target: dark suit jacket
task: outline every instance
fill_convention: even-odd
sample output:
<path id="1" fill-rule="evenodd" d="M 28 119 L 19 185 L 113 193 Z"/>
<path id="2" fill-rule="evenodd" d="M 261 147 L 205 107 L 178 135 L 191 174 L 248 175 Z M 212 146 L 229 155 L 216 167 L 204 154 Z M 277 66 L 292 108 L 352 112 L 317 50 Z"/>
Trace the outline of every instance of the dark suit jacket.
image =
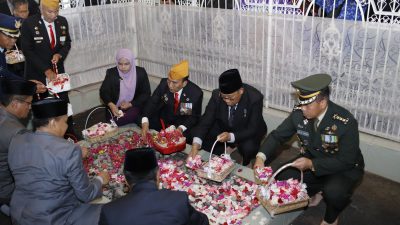
<path id="1" fill-rule="evenodd" d="M 99 225 L 129 225 L 133 224 L 138 225 L 148 225 L 152 224 L 156 225 L 167 225 L 200 224 L 204 225 L 209 224 L 207 216 L 197 211 L 190 205 L 186 192 L 166 190 L 158 190 L 154 182 L 143 182 L 135 185 L 132 191 L 126 196 L 103 206 L 101 213 Z"/>
<path id="2" fill-rule="evenodd" d="M 356 120 L 350 112 L 330 101 L 329 100 L 328 109 L 325 115 L 319 125 L 317 131 L 314 131 L 313 120 L 309 120 L 304 117 L 301 110 L 297 108 L 286 118 L 278 128 L 271 132 L 266 140 L 260 149 L 269 159 L 277 147 L 289 140 L 293 135 L 297 134 L 302 146 L 305 151 L 305 156 L 312 160 L 315 171 L 315 175 L 320 176 L 334 174 L 340 172 L 344 172 L 351 177 L 356 177 L 360 174 L 351 170 L 356 169 L 364 169 L 364 160 L 359 145 L 359 137 L 358 124 Z M 337 140 L 334 144 L 335 148 L 328 148 L 326 142 L 321 137 L 326 134 L 329 134 L 329 140 Z"/>
<path id="3" fill-rule="evenodd" d="M 158 86 L 151 97 L 150 101 L 147 103 L 143 113 L 143 116 L 148 118 L 152 116 L 158 111 L 160 117 L 164 120 L 166 124 L 179 126 L 180 125 L 184 125 L 188 129 L 192 128 L 198 121 L 201 115 L 203 93 L 201 89 L 195 84 L 190 81 L 188 81 L 187 85 L 183 89 L 180 98 L 180 102 L 177 115 L 174 114 L 174 95 L 169 90 L 167 83 L 167 79 L 163 78 L 160 82 Z M 187 103 L 192 105 L 191 115 L 186 115 L 182 110 L 182 104 Z"/>
<path id="4" fill-rule="evenodd" d="M 106 76 L 102 84 L 100 90 L 100 96 L 102 100 L 106 106 L 109 102 L 113 102 L 115 104 L 118 102 L 120 89 L 120 79 L 123 79 L 119 75 L 117 68 L 118 67 L 114 67 L 106 70 Z M 137 78 L 135 94 L 133 99 L 131 102 L 133 106 L 142 109 L 149 98 L 151 94 L 151 91 L 148 76 L 146 70 L 142 67 L 136 66 Z"/>
<path id="5" fill-rule="evenodd" d="M 262 115 L 263 107 L 263 95 L 257 90 L 249 85 L 243 84 L 244 92 L 237 106 L 233 122 L 233 128 L 230 127 L 228 121 L 228 106 L 219 95 L 219 89 L 214 90 L 205 111 L 198 124 L 192 131 L 193 137 L 198 137 L 203 140 L 205 139 L 206 135 L 211 135 L 215 137 L 222 132 L 230 132 L 234 133 L 235 139 L 235 143 L 239 143 L 246 139 L 257 138 L 259 141 L 268 129 Z"/>
<path id="6" fill-rule="evenodd" d="M 38 14 L 24 20 L 21 30 L 21 43 L 23 52 L 25 56 L 25 79 L 36 79 L 46 84 L 46 77 L 44 73 L 47 69 L 53 69 L 51 61 L 54 54 L 59 53 L 62 57 L 57 65 L 59 73 L 64 73 L 64 61 L 68 54 L 71 47 L 71 42 L 68 25 L 66 18 L 59 16 L 57 18 L 54 22 L 55 25 L 56 45 L 53 51 L 50 46 L 50 40 L 44 23 L 40 14 Z"/>

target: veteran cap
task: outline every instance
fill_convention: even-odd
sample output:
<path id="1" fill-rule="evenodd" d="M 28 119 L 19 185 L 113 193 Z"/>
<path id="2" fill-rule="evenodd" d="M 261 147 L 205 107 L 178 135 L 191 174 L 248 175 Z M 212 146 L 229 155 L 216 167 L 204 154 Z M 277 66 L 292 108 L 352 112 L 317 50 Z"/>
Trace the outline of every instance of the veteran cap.
<path id="1" fill-rule="evenodd" d="M 45 119 L 52 118 L 64 115 L 67 115 L 68 111 L 68 103 L 64 100 L 56 98 L 49 98 L 41 100 L 40 100 L 32 104 L 32 110 L 34 118 L 39 119 Z"/>
<path id="2" fill-rule="evenodd" d="M 327 88 L 329 88 L 328 87 L 332 80 L 331 76 L 327 74 L 316 74 L 309 76 L 300 80 L 292 82 L 291 85 L 298 90 L 297 91 L 297 92 L 299 100 L 299 105 L 304 105 L 309 104 L 316 100 L 317 96 L 321 93 L 321 91 Z"/>
<path id="3" fill-rule="evenodd" d="M 222 73 L 219 78 L 219 88 L 221 93 L 226 94 L 230 94 L 240 89 L 243 85 L 239 71 L 236 69 L 231 69 Z"/>
<path id="4" fill-rule="evenodd" d="M 125 158 L 124 166 L 124 170 L 129 172 L 136 173 L 145 173 L 150 171 L 158 166 L 156 155 L 154 149 L 150 148 L 141 148 L 137 149 L 134 149 L 126 151 Z"/>
<path id="5" fill-rule="evenodd" d="M 11 16 L 1 13 L 0 14 L 0 31 L 4 34 L 8 36 L 13 38 L 17 38 L 20 36 L 20 32 L 19 29 L 21 26 L 21 20 L 16 18 L 16 17 Z"/>
<path id="6" fill-rule="evenodd" d="M 169 73 L 169 78 L 173 80 L 177 80 L 182 79 L 189 76 L 189 64 L 188 60 L 184 60 L 179 63 L 172 66 Z"/>
<path id="7" fill-rule="evenodd" d="M 2 93 L 4 94 L 11 95 L 21 95 L 32 96 L 36 91 L 36 85 L 34 82 L 23 80 L 18 80 L 6 79 L 4 78 L 0 80 Z"/>
<path id="8" fill-rule="evenodd" d="M 54 9 L 59 8 L 59 0 L 41 0 L 41 4 L 49 8 Z"/>

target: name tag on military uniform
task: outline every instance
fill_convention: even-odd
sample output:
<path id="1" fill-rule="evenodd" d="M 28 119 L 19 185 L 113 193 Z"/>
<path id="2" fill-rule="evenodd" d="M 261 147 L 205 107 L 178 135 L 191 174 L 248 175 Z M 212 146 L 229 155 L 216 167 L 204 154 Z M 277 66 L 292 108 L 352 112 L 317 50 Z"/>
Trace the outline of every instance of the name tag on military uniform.
<path id="1" fill-rule="evenodd" d="M 305 137 L 309 137 L 309 132 L 307 132 L 303 130 L 297 130 L 298 135 L 305 136 Z"/>
<path id="2" fill-rule="evenodd" d="M 42 42 L 43 38 L 44 37 L 34 37 L 34 41 L 39 44 L 40 43 Z"/>
<path id="3" fill-rule="evenodd" d="M 180 106 L 180 115 L 192 115 L 192 110 L 193 104 L 191 103 L 181 103 Z"/>

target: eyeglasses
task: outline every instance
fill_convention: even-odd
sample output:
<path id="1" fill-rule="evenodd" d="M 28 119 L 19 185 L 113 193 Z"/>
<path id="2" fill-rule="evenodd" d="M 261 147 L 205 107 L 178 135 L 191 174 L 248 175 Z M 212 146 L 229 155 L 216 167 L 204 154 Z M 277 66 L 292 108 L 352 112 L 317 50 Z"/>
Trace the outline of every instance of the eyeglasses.
<path id="1" fill-rule="evenodd" d="M 219 94 L 220 96 L 223 100 L 227 100 L 234 101 L 238 95 L 236 94 L 239 92 L 234 92 L 234 93 L 227 95 L 221 93 Z"/>
<path id="2" fill-rule="evenodd" d="M 22 103 L 25 103 L 30 106 L 32 103 L 33 102 L 26 101 L 22 99 L 15 98 L 13 99 Z"/>

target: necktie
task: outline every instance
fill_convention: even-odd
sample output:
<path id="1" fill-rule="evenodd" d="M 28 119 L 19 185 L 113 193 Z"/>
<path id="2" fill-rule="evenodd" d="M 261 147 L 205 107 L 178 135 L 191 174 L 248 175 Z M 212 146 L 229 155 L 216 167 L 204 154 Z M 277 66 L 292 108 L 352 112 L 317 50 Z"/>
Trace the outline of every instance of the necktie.
<path id="1" fill-rule="evenodd" d="M 50 45 L 52 46 L 50 46 L 52 50 L 54 49 L 55 45 L 55 38 L 53 30 L 52 25 L 48 25 L 50 32 Z"/>
<path id="2" fill-rule="evenodd" d="M 229 109 L 229 115 L 228 122 L 230 127 L 233 127 L 233 124 L 235 112 L 236 111 L 235 106 L 230 106 Z"/>
<path id="3" fill-rule="evenodd" d="M 315 120 L 314 118 L 313 128 L 314 126 L 314 130 L 316 133 L 317 130 L 319 121 L 317 117 Z"/>
<path id="4" fill-rule="evenodd" d="M 177 114 L 177 110 L 179 105 L 179 95 L 176 91 L 176 93 L 174 93 L 174 114 Z"/>

